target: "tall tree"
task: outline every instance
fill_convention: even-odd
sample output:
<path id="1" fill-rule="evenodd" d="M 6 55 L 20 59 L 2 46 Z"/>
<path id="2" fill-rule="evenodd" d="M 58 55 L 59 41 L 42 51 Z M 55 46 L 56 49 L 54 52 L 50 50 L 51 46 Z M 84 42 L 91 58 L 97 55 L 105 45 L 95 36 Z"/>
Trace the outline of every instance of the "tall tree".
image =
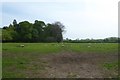
<path id="1" fill-rule="evenodd" d="M 64 30 L 64 25 L 63 24 L 59 22 L 56 22 L 52 24 L 55 36 L 54 36 L 57 42 L 61 42 L 63 39 L 62 33 Z"/>
<path id="2" fill-rule="evenodd" d="M 35 24 L 34 22 L 33 27 L 34 31 L 33 29 L 34 33 L 37 33 L 35 34 L 39 36 L 36 36 L 38 42 L 39 40 L 40 42 L 44 40 L 44 35 L 43 37 L 44 33 L 43 35 L 44 31 L 45 23 L 42 21 L 35 20 Z"/>
<path id="3" fill-rule="evenodd" d="M 32 33 L 31 35 L 32 29 L 32 24 L 27 21 L 24 21 L 19 23 L 20 30 L 19 31 L 21 32 L 18 33 L 19 37 L 19 41 L 20 40 L 24 42 L 30 42 L 30 41 L 32 37 Z"/>
<path id="4" fill-rule="evenodd" d="M 14 18 L 13 22 L 13 26 L 16 26 L 17 24 L 17 22 Z"/>
<path id="5" fill-rule="evenodd" d="M 46 42 L 55 42 L 56 40 L 55 39 L 55 35 L 54 37 L 55 34 L 53 28 L 54 30 L 53 26 L 54 27 L 52 24 L 48 23 L 44 29 L 44 32 L 45 36 L 44 37 Z"/>
<path id="6" fill-rule="evenodd" d="M 62 32 L 64 31 L 64 25 L 63 24 L 59 22 L 57 22 L 50 24 L 51 23 L 47 24 L 46 28 L 45 26 L 45 32 L 46 36 L 45 37 L 47 41 L 60 42 L 63 40 Z"/>

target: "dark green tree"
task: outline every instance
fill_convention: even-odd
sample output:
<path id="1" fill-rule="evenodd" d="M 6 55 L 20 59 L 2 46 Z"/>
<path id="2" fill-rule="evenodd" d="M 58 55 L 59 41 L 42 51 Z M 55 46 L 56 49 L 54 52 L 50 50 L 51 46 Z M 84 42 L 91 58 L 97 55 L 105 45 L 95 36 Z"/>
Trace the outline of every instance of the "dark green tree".
<path id="1" fill-rule="evenodd" d="M 42 21 L 35 20 L 35 23 L 33 25 L 33 32 L 34 30 L 33 34 L 34 36 L 32 37 L 36 37 L 36 40 L 40 42 L 43 41 L 44 41 L 44 31 L 45 23 Z M 35 36 L 36 35 L 38 36 Z"/>
<path id="2" fill-rule="evenodd" d="M 20 26 L 18 36 L 19 36 L 18 39 L 23 42 L 30 42 L 32 38 L 32 33 L 31 35 L 32 31 L 32 24 L 27 21 L 24 21 L 19 23 L 19 28 Z"/>
<path id="3" fill-rule="evenodd" d="M 56 40 L 58 43 L 64 40 L 63 39 L 62 33 L 64 30 L 64 25 L 63 24 L 59 22 L 56 22 L 52 24 L 53 28 L 52 30 L 54 31 L 54 36 Z"/>
<path id="4" fill-rule="evenodd" d="M 6 41 L 11 42 L 11 41 L 14 42 L 61 42 L 63 39 L 62 33 L 64 30 L 64 25 L 59 22 L 56 22 L 51 24 L 47 24 L 47 25 L 42 21 L 35 20 L 35 22 L 33 24 L 28 22 L 29 21 L 23 21 L 19 23 L 17 23 L 17 22 L 14 18 L 13 23 L 14 24 L 11 24 L 8 26 L 3 27 L 2 32 L 3 30 L 3 37 L 2 39 L 5 43 Z"/>

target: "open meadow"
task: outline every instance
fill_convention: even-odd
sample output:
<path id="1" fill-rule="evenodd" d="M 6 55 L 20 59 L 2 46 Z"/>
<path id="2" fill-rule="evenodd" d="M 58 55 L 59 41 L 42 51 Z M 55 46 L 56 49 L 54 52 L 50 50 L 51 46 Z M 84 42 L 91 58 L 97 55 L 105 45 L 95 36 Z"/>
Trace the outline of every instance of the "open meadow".
<path id="1" fill-rule="evenodd" d="M 117 77 L 118 73 L 118 44 L 116 43 L 3 43 L 2 46 L 2 74 L 3 78 L 106 78 Z M 24 47 L 19 46 L 22 44 Z"/>

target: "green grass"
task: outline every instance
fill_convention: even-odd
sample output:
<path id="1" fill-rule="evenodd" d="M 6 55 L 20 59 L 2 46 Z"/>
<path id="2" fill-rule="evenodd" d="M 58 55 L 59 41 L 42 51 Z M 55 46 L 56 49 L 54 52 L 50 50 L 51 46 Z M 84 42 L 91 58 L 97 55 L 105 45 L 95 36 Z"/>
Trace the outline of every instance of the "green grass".
<path id="1" fill-rule="evenodd" d="M 49 54 L 54 54 L 52 53 L 56 54 L 62 52 L 60 51 L 65 52 L 63 51 L 72 52 L 70 51 L 80 53 L 88 52 L 91 53 L 117 53 L 118 51 L 118 44 L 114 43 L 95 43 L 97 44 L 93 43 L 92 44 L 86 43 L 76 43 L 78 44 L 72 43 L 63 43 L 65 44 L 57 43 L 3 43 L 2 46 L 2 55 L 3 53 L 2 59 L 3 75 L 1 75 L 5 78 L 13 78 L 17 77 L 18 79 L 18 77 L 22 78 L 26 77 L 26 73 L 22 73 L 25 72 L 29 71 L 28 72 L 30 71 L 28 70 L 33 70 L 32 72 L 36 73 L 36 69 L 37 70 L 39 69 L 40 71 L 44 70 L 44 66 L 47 65 L 47 62 L 41 62 L 43 61 L 38 60 L 40 55 Z M 116 67 L 117 64 L 115 63 L 105 63 L 103 66 L 106 68 L 111 69 L 115 67 Z M 18 46 L 22 44 L 26 45 L 25 46 L 24 48 Z M 35 63 L 34 65 L 31 65 L 31 62 L 37 62 L 39 61 L 39 63 Z M 63 44 L 64 46 L 64 47 L 62 46 Z M 20 73 L 18 74 L 15 73 Z M 88 47 L 89 46 L 91 47 Z"/>
<path id="2" fill-rule="evenodd" d="M 96 53 L 117 53 L 118 51 L 118 44 L 114 43 L 80 43 L 74 44 L 70 43 L 72 44 L 64 44 L 67 46 L 67 50 L 70 50 L 74 52 L 83 52 L 81 53 L 85 52 Z"/>
<path id="3" fill-rule="evenodd" d="M 53 43 L 4 43 L 2 44 L 3 50 L 3 54 L 5 52 L 9 53 L 7 52 L 12 53 L 42 53 L 40 54 L 45 53 L 53 53 L 61 51 L 61 46 L 57 46 L 57 44 Z M 26 46 L 22 48 L 23 47 L 20 47 L 18 46 L 22 44 Z"/>
<path id="4" fill-rule="evenodd" d="M 118 70 L 118 62 L 116 61 L 117 62 L 113 62 L 105 63 L 104 62 L 103 67 L 109 70 L 112 70 L 110 69 L 114 70 Z"/>
<path id="5" fill-rule="evenodd" d="M 66 45 L 64 47 L 60 46 L 63 45 L 60 43 L 61 44 L 55 43 L 3 43 L 2 46 L 3 54 L 4 52 L 15 53 L 45 53 L 43 54 L 48 53 L 54 53 L 59 52 L 63 50 L 66 51 L 81 52 L 96 52 L 101 53 L 99 52 L 103 53 L 107 53 L 111 52 L 110 53 L 114 52 L 118 52 L 118 44 L 116 43 L 95 43 L 97 44 L 93 43 L 89 44 L 90 43 L 76 43 L 78 44 L 72 43 L 67 43 L 63 44 Z M 17 47 L 22 44 L 23 44 L 26 46 L 24 48 L 20 47 Z"/>

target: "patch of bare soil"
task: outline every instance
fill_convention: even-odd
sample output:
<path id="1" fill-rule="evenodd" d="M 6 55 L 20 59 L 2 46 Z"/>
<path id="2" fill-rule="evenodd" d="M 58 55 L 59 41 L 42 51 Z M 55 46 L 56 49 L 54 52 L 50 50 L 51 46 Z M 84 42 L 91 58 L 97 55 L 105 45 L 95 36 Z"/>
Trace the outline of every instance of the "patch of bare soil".
<path id="1" fill-rule="evenodd" d="M 115 61 L 117 60 L 118 56 L 117 54 L 111 54 L 113 53 L 107 54 L 90 53 L 79 53 L 67 52 L 63 52 L 65 53 L 53 54 L 46 55 L 39 57 L 38 61 L 39 60 L 42 61 L 44 64 L 44 70 L 41 70 L 41 71 L 38 69 L 35 75 L 32 75 L 30 71 L 29 73 L 30 73 L 32 77 L 38 77 L 55 78 L 106 78 L 113 77 L 117 76 L 117 72 L 110 70 L 108 70 L 101 66 L 104 62 L 108 62 Z M 31 64 L 36 64 L 37 66 L 41 63 L 34 63 L 34 62 Z"/>

